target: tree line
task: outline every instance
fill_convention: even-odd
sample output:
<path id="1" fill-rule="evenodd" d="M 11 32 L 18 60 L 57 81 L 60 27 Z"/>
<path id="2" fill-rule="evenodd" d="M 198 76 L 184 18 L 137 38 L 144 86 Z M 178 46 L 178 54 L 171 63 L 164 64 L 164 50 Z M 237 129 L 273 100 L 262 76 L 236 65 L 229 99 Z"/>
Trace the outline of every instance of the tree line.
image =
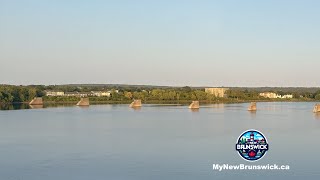
<path id="1" fill-rule="evenodd" d="M 35 97 L 41 97 L 45 95 L 44 89 L 46 88 L 43 86 L 22 86 L 4 85 L 0 85 L 0 103 L 6 103 L 23 102 L 27 102 L 31 100 Z"/>
<path id="2" fill-rule="evenodd" d="M 193 88 L 186 86 L 187 87 L 175 88 L 151 88 L 145 87 L 144 89 L 137 87 L 132 88 L 128 87 L 123 87 L 125 88 L 118 87 L 111 89 L 111 97 L 90 97 L 90 101 L 130 101 L 133 99 L 140 99 L 145 102 L 152 101 L 186 101 L 195 100 L 211 102 L 224 101 L 234 101 L 257 100 L 269 100 L 258 95 L 260 92 L 256 90 L 231 88 L 230 90 L 226 91 L 225 97 L 216 97 L 212 94 L 206 93 L 203 88 Z M 57 86 L 51 85 L 49 86 L 39 85 L 21 86 L 7 85 L 0 85 L 0 103 L 11 103 L 28 102 L 35 97 L 44 97 L 44 100 L 50 102 L 69 102 L 78 101 L 80 97 L 69 97 L 65 96 L 59 97 L 45 97 L 45 90 L 61 91 L 66 92 L 77 92 L 104 91 L 109 90 L 102 86 L 92 86 L 94 87 L 87 86 L 83 87 L 67 85 L 63 86 Z M 281 95 L 288 94 L 293 94 L 294 99 L 305 100 L 320 100 L 320 90 L 313 92 L 302 91 L 288 92 L 278 90 L 273 92 Z"/>

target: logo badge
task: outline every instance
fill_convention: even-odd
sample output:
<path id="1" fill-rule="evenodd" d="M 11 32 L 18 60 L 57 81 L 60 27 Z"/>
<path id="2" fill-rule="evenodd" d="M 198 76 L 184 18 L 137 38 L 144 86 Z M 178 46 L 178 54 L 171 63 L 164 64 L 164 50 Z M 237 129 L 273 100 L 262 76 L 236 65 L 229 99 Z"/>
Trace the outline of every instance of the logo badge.
<path id="1" fill-rule="evenodd" d="M 240 135 L 237 141 L 236 148 L 236 149 L 241 157 L 248 161 L 256 161 L 260 159 L 265 155 L 269 148 L 269 146 L 265 137 L 262 133 L 256 130 L 247 130 Z"/>

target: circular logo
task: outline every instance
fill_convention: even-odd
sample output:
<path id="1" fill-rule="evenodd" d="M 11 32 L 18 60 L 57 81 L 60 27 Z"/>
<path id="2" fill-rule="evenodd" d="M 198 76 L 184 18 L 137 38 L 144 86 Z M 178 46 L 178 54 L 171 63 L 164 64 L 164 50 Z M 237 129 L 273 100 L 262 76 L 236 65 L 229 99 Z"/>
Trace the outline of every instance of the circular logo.
<path id="1" fill-rule="evenodd" d="M 256 130 L 247 130 L 240 135 L 237 141 L 236 148 L 240 156 L 246 160 L 251 161 L 256 161 L 260 159 L 265 155 L 269 148 L 268 145 L 267 140 L 264 135 L 260 132 Z"/>

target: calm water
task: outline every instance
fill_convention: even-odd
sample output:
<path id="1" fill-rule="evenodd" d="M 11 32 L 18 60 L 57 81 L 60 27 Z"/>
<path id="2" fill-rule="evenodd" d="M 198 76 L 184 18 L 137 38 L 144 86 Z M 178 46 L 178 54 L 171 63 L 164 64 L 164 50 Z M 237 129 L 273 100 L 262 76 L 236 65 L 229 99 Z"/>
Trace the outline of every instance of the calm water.
<path id="1" fill-rule="evenodd" d="M 319 142 L 320 134 L 320 114 L 312 113 L 314 103 L 258 103 L 259 110 L 255 113 L 246 112 L 247 104 L 233 104 L 207 105 L 198 111 L 191 111 L 185 106 L 170 106 L 146 105 L 139 109 L 131 109 L 126 105 L 93 105 L 87 108 L 73 107 L 59 107 L 39 109 L 29 109 L 10 111 L 0 111 L 0 179 L 9 180 L 107 180 L 133 180 L 155 179 L 160 180 L 177 179 L 186 180 L 246 178 L 273 179 L 320 179 L 320 146 Z M 253 163 L 244 161 L 235 150 L 235 144 L 239 134 L 248 129 L 258 129 L 268 138 L 270 149 L 263 159 Z M 212 170 L 212 163 L 247 164 L 289 164 L 291 171 L 228 171 L 218 172 Z"/>

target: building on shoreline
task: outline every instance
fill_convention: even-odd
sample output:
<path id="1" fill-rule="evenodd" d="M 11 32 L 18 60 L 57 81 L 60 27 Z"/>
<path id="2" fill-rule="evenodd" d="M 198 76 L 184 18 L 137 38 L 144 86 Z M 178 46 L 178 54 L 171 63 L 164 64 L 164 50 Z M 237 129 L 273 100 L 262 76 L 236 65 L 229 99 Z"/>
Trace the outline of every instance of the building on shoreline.
<path id="1" fill-rule="evenodd" d="M 267 98 L 277 98 L 277 94 L 272 92 L 262 92 L 264 93 L 259 93 L 259 97 L 260 96 Z"/>
<path id="2" fill-rule="evenodd" d="M 66 94 L 64 92 L 60 91 L 45 91 L 47 97 L 48 96 L 63 96 Z"/>
<path id="3" fill-rule="evenodd" d="M 91 96 L 102 97 L 110 97 L 111 95 L 111 91 L 99 91 L 83 92 L 70 92 L 54 91 L 46 91 L 46 96 L 58 96 L 75 97 L 87 97 Z"/>
<path id="4" fill-rule="evenodd" d="M 291 94 L 285 94 L 287 95 L 283 95 L 282 98 L 290 98 L 288 99 L 293 98 L 293 95 Z"/>
<path id="5" fill-rule="evenodd" d="M 84 97 L 93 96 L 93 93 L 91 92 L 79 92 L 79 97 Z"/>
<path id="6" fill-rule="evenodd" d="M 72 96 L 80 96 L 79 93 L 80 92 L 65 92 L 65 96 L 69 97 Z"/>
<path id="7" fill-rule="evenodd" d="M 110 97 L 111 95 L 111 91 L 92 91 L 90 92 L 94 95 L 92 96 L 103 97 Z"/>
<path id="8" fill-rule="evenodd" d="M 259 96 L 261 96 L 265 98 L 270 98 L 277 99 L 275 98 L 288 99 L 293 98 L 293 95 L 291 94 L 281 95 L 271 92 L 262 92 L 264 93 L 259 93 Z"/>
<path id="9" fill-rule="evenodd" d="M 228 89 L 229 91 L 229 88 L 205 88 L 205 92 L 209 94 L 212 94 L 217 97 L 225 97 L 225 94 Z"/>

